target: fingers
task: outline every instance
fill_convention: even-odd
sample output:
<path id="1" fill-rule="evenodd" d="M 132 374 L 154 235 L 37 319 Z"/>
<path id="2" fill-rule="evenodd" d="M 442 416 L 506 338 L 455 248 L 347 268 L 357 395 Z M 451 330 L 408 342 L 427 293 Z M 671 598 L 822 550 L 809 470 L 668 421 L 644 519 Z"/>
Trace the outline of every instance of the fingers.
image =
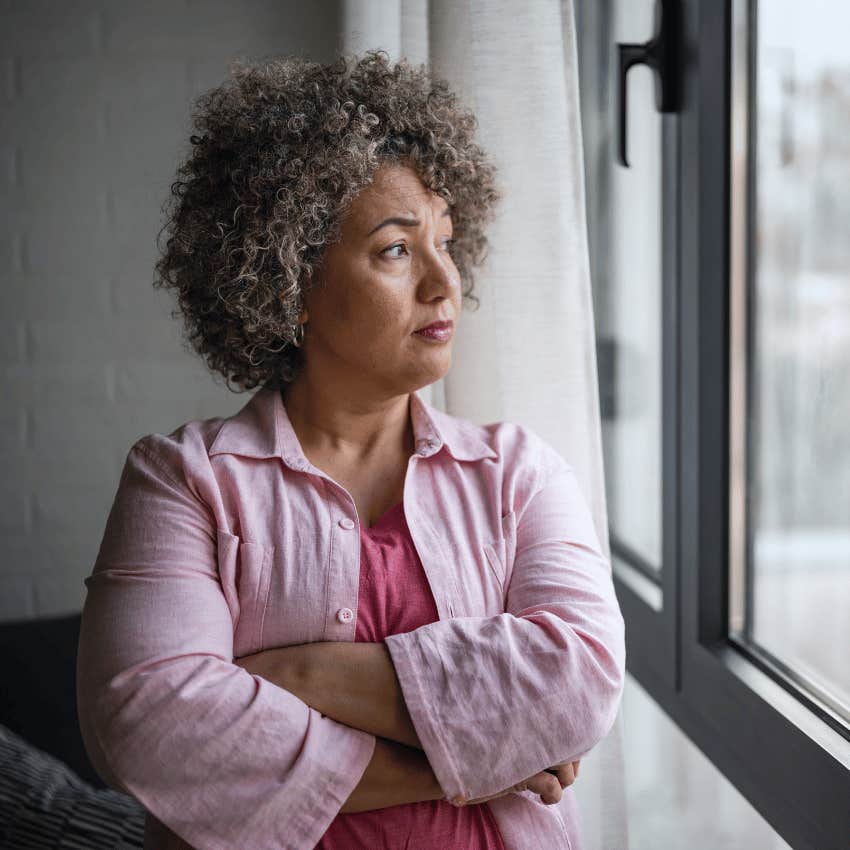
<path id="1" fill-rule="evenodd" d="M 557 776 L 560 782 L 560 787 L 564 788 L 572 785 L 575 780 L 575 775 L 573 763 L 567 763 L 558 767 Z"/>
<path id="2" fill-rule="evenodd" d="M 578 777 L 580 761 L 574 761 L 546 769 L 550 774 L 558 776 L 561 781 L 561 785 L 567 784 L 567 785 L 571 784 L 569 770 L 564 768 L 572 768 L 572 780 L 574 781 Z"/>
<path id="3" fill-rule="evenodd" d="M 460 806 L 476 804 L 502 796 L 512 791 L 524 791 L 528 790 L 540 795 L 542 801 L 546 804 L 553 804 L 559 802 L 562 798 L 563 789 L 573 784 L 579 773 L 580 759 L 572 762 L 556 765 L 529 778 L 515 785 L 511 788 L 493 795 L 466 801 L 450 800 L 453 805 Z"/>
<path id="4" fill-rule="evenodd" d="M 572 784 L 577 776 L 578 761 L 556 765 L 548 769 L 551 775 L 555 776 L 559 783 L 560 788 L 562 789 Z"/>
<path id="5" fill-rule="evenodd" d="M 539 795 L 545 804 L 552 804 L 560 801 L 562 794 L 560 782 L 555 775 L 543 771 L 497 794 L 464 802 L 448 801 L 457 806 L 470 805 L 483 802 L 503 795 L 513 791 L 531 791 Z"/>
<path id="6" fill-rule="evenodd" d="M 542 801 L 546 804 L 551 804 L 559 802 L 562 796 L 562 786 L 557 776 L 545 771 L 542 771 L 524 782 L 528 789 L 540 795 Z"/>

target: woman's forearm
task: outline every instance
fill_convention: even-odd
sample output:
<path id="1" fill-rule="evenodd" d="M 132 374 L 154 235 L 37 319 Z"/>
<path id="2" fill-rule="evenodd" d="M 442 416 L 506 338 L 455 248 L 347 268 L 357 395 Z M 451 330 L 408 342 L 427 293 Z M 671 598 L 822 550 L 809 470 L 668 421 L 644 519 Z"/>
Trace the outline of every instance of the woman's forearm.
<path id="1" fill-rule="evenodd" d="M 374 754 L 359 783 L 341 808 L 342 813 L 358 812 L 384 808 L 390 806 L 432 800 L 444 799 L 444 794 L 423 751 L 377 736 Z"/>
<path id="2" fill-rule="evenodd" d="M 354 642 L 322 642 L 306 645 L 305 665 L 302 676 L 306 702 L 328 716 L 348 725 L 411 747 L 422 749 L 421 742 L 413 725 L 388 649 L 384 643 Z"/>
<path id="3" fill-rule="evenodd" d="M 271 649 L 235 659 L 233 663 L 286 689 L 323 714 L 345 724 L 376 735 L 376 746 L 371 760 L 359 782 L 340 811 L 347 813 L 384 808 L 389 806 L 444 798 L 444 793 L 433 772 L 410 719 L 388 652 L 384 644 L 369 643 L 318 642 Z"/>
<path id="4" fill-rule="evenodd" d="M 292 692 L 303 701 L 323 714 L 344 724 L 408 746 L 423 749 L 411 719 L 386 644 L 365 642 L 316 642 L 267 650 L 239 659 L 235 663 Z"/>

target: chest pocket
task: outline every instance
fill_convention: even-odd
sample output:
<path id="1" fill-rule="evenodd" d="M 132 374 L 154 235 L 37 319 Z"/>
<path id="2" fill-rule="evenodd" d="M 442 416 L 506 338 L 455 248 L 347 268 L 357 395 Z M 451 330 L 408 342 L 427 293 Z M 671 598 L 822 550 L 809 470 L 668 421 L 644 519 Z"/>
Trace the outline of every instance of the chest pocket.
<path id="1" fill-rule="evenodd" d="M 223 592 L 229 607 L 233 624 L 234 642 L 234 658 L 260 651 L 262 645 L 262 631 L 271 575 L 272 549 L 263 545 L 243 541 L 237 536 L 222 530 L 217 531 L 219 573 Z"/>
<path id="2" fill-rule="evenodd" d="M 512 511 L 501 517 L 501 534 L 497 540 L 483 544 L 484 552 L 488 563 L 495 576 L 504 595 L 512 570 L 515 556 L 516 538 L 516 513 Z"/>

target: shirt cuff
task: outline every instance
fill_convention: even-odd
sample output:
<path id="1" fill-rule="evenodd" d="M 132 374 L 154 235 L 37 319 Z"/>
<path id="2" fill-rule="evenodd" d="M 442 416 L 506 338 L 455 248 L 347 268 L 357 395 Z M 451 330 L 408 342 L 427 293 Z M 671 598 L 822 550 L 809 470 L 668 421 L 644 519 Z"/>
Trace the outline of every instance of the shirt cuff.
<path id="1" fill-rule="evenodd" d="M 417 670 L 424 666 L 424 659 L 415 660 L 417 636 L 415 631 L 386 636 L 384 640 L 392 659 L 409 714 L 430 765 L 448 801 L 457 805 L 465 802 L 473 796 L 463 787 L 461 777 L 456 764 L 436 724 Z"/>

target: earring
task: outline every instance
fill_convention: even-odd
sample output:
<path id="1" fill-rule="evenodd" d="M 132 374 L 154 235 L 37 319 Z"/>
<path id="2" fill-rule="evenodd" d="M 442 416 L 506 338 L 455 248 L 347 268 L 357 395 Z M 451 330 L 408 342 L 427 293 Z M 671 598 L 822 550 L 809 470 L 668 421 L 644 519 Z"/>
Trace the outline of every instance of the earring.
<path id="1" fill-rule="evenodd" d="M 304 336 L 304 325 L 307 323 L 297 323 L 292 342 L 292 345 L 299 348 L 302 344 Z"/>

